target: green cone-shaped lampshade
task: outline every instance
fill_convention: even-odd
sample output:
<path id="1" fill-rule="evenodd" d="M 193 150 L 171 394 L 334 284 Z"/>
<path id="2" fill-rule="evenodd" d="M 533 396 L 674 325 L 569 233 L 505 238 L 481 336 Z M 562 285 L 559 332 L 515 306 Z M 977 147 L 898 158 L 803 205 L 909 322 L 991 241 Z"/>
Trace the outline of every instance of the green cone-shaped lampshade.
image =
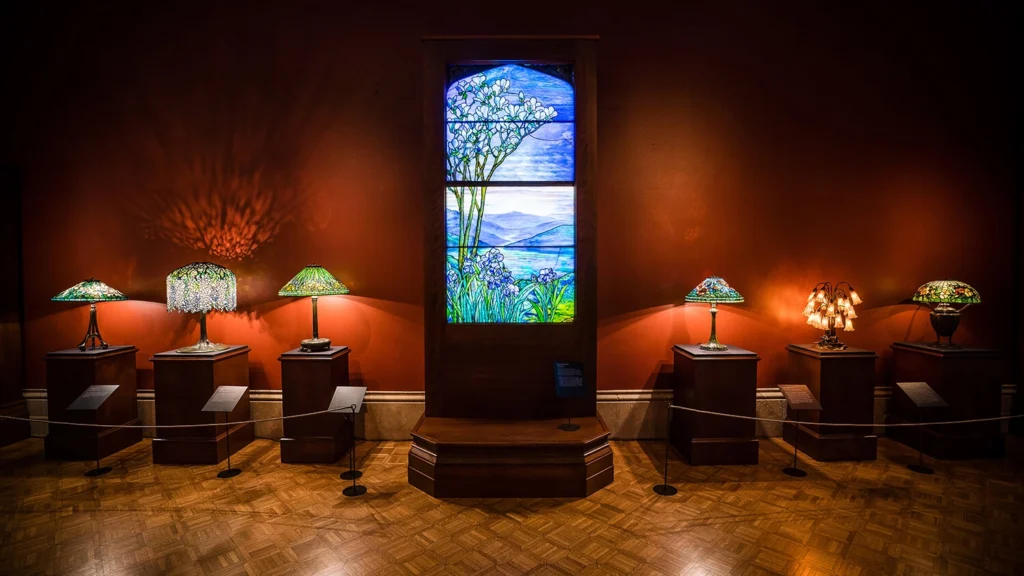
<path id="1" fill-rule="evenodd" d="M 56 301 L 95 302 L 128 300 L 127 296 L 117 290 L 94 278 L 90 278 L 75 285 L 63 291 L 50 299 Z"/>
<path id="2" fill-rule="evenodd" d="M 716 302 L 735 303 L 744 302 L 744 298 L 726 282 L 723 278 L 715 276 L 710 276 L 697 285 L 684 299 L 688 302 L 705 302 L 709 303 Z"/>
<path id="3" fill-rule="evenodd" d="M 166 279 L 168 311 L 176 311 L 192 313 L 208 312 L 213 310 L 230 311 L 236 309 L 236 277 L 229 269 L 209 262 L 197 262 L 182 267 L 171 272 Z"/>
<path id="4" fill-rule="evenodd" d="M 914 302 L 958 304 L 976 304 L 981 302 L 980 294 L 971 285 L 955 280 L 940 280 L 926 283 L 918 288 L 912 299 Z"/>
<path id="5" fill-rule="evenodd" d="M 302 269 L 299 273 L 280 289 L 279 296 L 291 296 L 295 297 L 349 294 L 348 288 L 340 282 L 323 267 L 316 265 L 309 265 Z"/>

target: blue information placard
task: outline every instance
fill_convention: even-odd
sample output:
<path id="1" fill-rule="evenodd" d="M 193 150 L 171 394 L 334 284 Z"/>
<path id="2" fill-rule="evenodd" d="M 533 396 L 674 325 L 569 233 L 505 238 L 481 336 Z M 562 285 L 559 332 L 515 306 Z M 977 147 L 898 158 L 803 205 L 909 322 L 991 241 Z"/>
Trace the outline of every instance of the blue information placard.
<path id="1" fill-rule="evenodd" d="M 584 379 L 584 368 L 583 363 L 577 362 L 555 362 L 556 389 L 556 396 L 559 398 L 580 398 L 586 396 L 586 391 Z"/>

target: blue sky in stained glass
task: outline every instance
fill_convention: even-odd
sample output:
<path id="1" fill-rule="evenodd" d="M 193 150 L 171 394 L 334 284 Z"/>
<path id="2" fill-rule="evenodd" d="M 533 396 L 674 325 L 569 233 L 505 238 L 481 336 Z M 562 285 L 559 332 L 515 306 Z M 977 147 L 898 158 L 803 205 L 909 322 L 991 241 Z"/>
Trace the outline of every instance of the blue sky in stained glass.
<path id="1" fill-rule="evenodd" d="M 514 151 L 502 160 L 490 177 L 491 182 L 525 181 L 573 181 L 575 153 L 574 90 L 568 82 L 537 70 L 511 64 L 496 67 L 458 80 L 448 88 L 446 102 L 466 102 L 467 110 L 477 122 L 491 120 L 482 126 L 471 127 L 465 116 L 454 114 L 450 104 L 446 104 L 446 141 L 451 165 L 452 159 L 464 156 L 452 156 L 453 143 L 460 132 L 474 135 L 485 132 L 480 142 L 492 151 L 510 143 L 509 132 L 515 132 L 514 125 L 527 134 L 514 142 Z M 480 75 L 498 91 L 502 105 L 492 104 L 481 113 L 481 92 L 473 91 L 474 99 L 468 100 L 460 99 L 460 84 L 469 82 Z M 513 122 L 517 110 L 522 110 L 524 101 L 529 106 L 536 98 L 545 120 L 532 122 Z M 483 173 L 489 173 L 496 159 L 484 152 L 476 154 L 485 160 Z M 448 176 L 449 181 L 477 179 L 451 170 Z M 455 143 L 454 148 L 465 154 L 472 154 L 473 147 Z"/>
<path id="2" fill-rule="evenodd" d="M 540 71 L 514 64 L 509 64 L 496 67 L 480 73 L 489 80 L 504 78 L 510 80 L 509 94 L 518 94 L 521 90 L 526 96 L 538 98 L 544 105 L 554 107 L 556 114 L 553 121 L 564 122 L 571 122 L 575 121 L 574 110 L 574 89 L 570 83 Z M 455 95 L 454 83 L 447 91 L 447 96 L 451 97 Z M 449 117 L 449 121 L 454 119 Z"/>
<path id="3" fill-rule="evenodd" d="M 574 215 L 575 192 L 573 187 L 510 187 L 492 187 L 487 191 L 486 209 L 481 228 L 480 244 L 488 246 L 507 246 L 530 247 L 554 246 L 561 247 L 575 245 Z M 459 207 L 454 192 L 450 189 L 446 194 L 446 226 L 448 247 L 459 246 Z"/>

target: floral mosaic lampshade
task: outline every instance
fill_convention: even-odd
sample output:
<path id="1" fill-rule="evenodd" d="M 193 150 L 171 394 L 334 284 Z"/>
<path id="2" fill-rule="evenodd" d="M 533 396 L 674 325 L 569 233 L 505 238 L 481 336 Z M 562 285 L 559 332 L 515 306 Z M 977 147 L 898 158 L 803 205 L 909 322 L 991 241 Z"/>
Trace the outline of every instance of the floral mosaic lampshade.
<path id="1" fill-rule="evenodd" d="M 930 315 L 931 324 L 937 336 L 936 345 L 942 346 L 941 340 L 943 336 L 948 337 L 945 346 L 953 347 L 952 336 L 959 324 L 960 318 L 960 313 L 970 305 L 980 303 L 981 299 L 978 291 L 968 284 L 954 280 L 940 280 L 927 283 L 919 287 L 912 298 L 913 301 L 930 305 L 935 304 Z M 954 308 L 953 304 L 963 304 L 959 309 Z"/>
<path id="2" fill-rule="evenodd" d="M 101 349 L 107 349 L 108 345 L 102 338 L 98 328 L 96 310 L 96 303 L 106 301 L 119 301 L 129 299 L 124 294 L 100 281 L 93 278 L 89 278 L 63 291 L 50 299 L 54 301 L 77 302 L 90 302 L 90 319 L 86 335 L 78 346 L 79 350 L 84 351 L 88 342 L 90 349 L 95 349 L 98 343 Z"/>
<path id="3" fill-rule="evenodd" d="M 716 328 L 717 303 L 742 303 L 745 299 L 722 278 L 717 276 L 710 276 L 697 285 L 685 298 L 686 302 L 710 303 L 711 323 L 711 334 L 708 342 L 700 344 L 701 349 L 711 351 L 726 351 L 728 347 L 719 343 L 717 339 Z"/>
<path id="4" fill-rule="evenodd" d="M 330 338 L 319 338 L 318 326 L 317 297 L 322 296 L 349 294 L 348 288 L 322 267 L 317 265 L 309 265 L 304 268 L 279 291 L 278 296 L 284 296 L 303 297 L 312 296 L 313 326 L 313 338 L 301 341 L 301 350 L 306 352 L 323 351 L 330 348 L 331 342 Z"/>
<path id="5" fill-rule="evenodd" d="M 209 262 L 198 262 L 181 267 L 170 273 L 166 279 L 168 311 L 175 311 L 200 314 L 200 340 L 194 345 L 178 349 L 178 353 L 201 353 L 221 351 L 230 347 L 226 345 L 209 342 L 207 335 L 206 314 L 211 311 L 233 311 L 236 307 L 236 277 L 229 269 Z"/>

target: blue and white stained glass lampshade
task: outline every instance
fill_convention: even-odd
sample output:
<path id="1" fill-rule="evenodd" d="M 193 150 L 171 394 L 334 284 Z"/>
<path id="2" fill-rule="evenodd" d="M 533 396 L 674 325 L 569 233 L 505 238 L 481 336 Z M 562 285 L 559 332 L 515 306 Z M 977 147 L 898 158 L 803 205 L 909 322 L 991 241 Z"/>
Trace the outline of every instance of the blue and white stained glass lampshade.
<path id="1" fill-rule="evenodd" d="M 90 318 L 86 335 L 78 346 L 79 350 L 84 351 L 88 345 L 89 349 L 95 349 L 98 343 L 101 349 L 107 349 L 108 345 L 102 338 L 98 329 L 96 307 L 96 302 L 128 300 L 127 296 L 102 282 L 93 278 L 89 278 L 63 291 L 50 299 L 54 301 L 77 302 L 90 302 Z"/>
<path id="2" fill-rule="evenodd" d="M 338 295 L 349 294 L 348 288 L 338 280 L 323 267 L 316 265 L 310 265 L 305 267 L 283 287 L 279 291 L 278 295 L 298 297 L 310 296 L 312 300 L 313 324 L 313 338 L 301 341 L 301 350 L 305 352 L 324 351 L 330 348 L 332 341 L 328 338 L 320 338 L 318 328 L 317 300 L 319 296 Z"/>
<path id="3" fill-rule="evenodd" d="M 912 301 L 930 305 L 934 304 L 930 317 L 931 324 L 936 334 L 937 338 L 935 345 L 942 346 L 941 337 L 948 337 L 945 346 L 953 347 L 952 337 L 959 324 L 961 312 L 972 304 L 977 304 L 981 302 L 980 295 L 976 289 L 965 283 L 955 280 L 939 280 L 926 283 L 918 288 L 913 297 Z M 959 309 L 954 308 L 953 304 L 963 304 Z"/>
<path id="4" fill-rule="evenodd" d="M 178 353 L 206 353 L 226 350 L 230 346 L 210 342 L 207 336 L 206 313 L 213 311 L 231 311 L 236 309 L 236 276 L 228 268 L 207 262 L 196 262 L 172 271 L 166 278 L 168 311 L 175 311 L 200 314 L 200 339 L 195 345 L 177 349 Z"/>
<path id="5" fill-rule="evenodd" d="M 745 299 L 722 278 L 717 276 L 710 276 L 697 285 L 685 298 L 685 302 L 693 302 L 710 303 L 711 323 L 711 334 L 708 342 L 700 344 L 701 349 L 711 351 L 726 351 L 728 347 L 718 342 L 716 332 L 716 325 L 717 303 L 742 303 Z"/>

